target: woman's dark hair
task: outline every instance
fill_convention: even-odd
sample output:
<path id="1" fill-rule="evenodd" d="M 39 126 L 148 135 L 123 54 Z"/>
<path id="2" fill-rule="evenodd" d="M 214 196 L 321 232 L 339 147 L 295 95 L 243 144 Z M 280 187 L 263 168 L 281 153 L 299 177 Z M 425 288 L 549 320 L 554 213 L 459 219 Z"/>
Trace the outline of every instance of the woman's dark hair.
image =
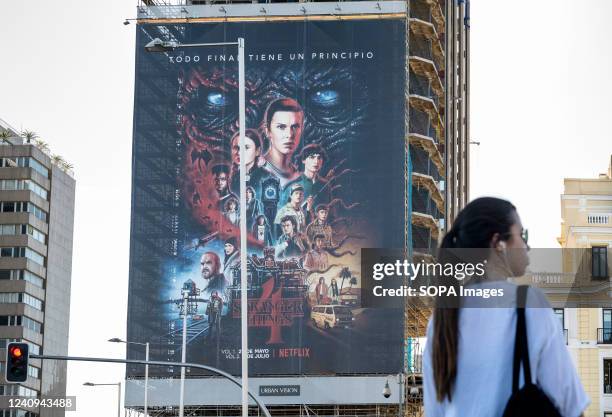
<path id="1" fill-rule="evenodd" d="M 449 261 L 453 257 L 445 253 L 444 249 L 485 249 L 491 247 L 491 242 L 495 234 L 499 234 L 501 240 L 506 240 L 512 226 L 516 221 L 516 207 L 506 200 L 490 197 L 482 197 L 474 200 L 465 206 L 457 216 L 451 228 L 444 237 L 440 246 L 439 262 L 444 263 L 445 256 Z M 459 338 L 459 310 L 458 306 L 444 308 L 444 303 L 440 297 L 436 302 L 436 307 L 433 318 L 434 322 L 432 350 L 432 361 L 437 400 L 441 402 L 446 398 L 451 401 L 457 370 L 457 358 Z M 484 258 L 476 261 L 481 263 Z M 489 252 L 484 250 L 481 254 Z"/>
<path id="2" fill-rule="evenodd" d="M 251 128 L 247 128 L 245 131 L 245 137 L 249 138 L 254 142 L 256 149 L 261 149 L 262 147 L 262 141 L 261 136 L 257 130 Z M 240 131 L 237 131 L 232 137 L 230 141 L 230 145 L 236 139 L 240 137 Z"/>

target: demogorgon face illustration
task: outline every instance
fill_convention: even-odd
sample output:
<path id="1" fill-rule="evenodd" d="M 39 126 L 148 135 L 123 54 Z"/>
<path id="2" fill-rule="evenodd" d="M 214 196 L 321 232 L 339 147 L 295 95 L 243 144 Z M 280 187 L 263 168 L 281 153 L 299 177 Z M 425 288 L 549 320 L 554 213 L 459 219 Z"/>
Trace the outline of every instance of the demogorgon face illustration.
<path id="1" fill-rule="evenodd" d="M 267 149 L 263 117 L 268 103 L 277 98 L 284 97 L 296 99 L 304 109 L 304 129 L 299 148 L 311 143 L 321 144 L 326 150 L 330 160 L 325 162 L 324 172 L 334 168 L 350 168 L 349 148 L 361 140 L 368 139 L 371 124 L 368 116 L 369 94 L 363 74 L 348 65 L 310 64 L 305 71 L 300 63 L 295 65 L 271 66 L 247 66 L 246 81 L 246 127 L 258 129 L 263 139 L 262 156 Z M 193 68 L 179 75 L 178 108 L 178 126 L 184 145 L 184 167 L 182 178 L 184 198 L 196 221 L 208 231 L 222 229 L 223 234 L 234 232 L 232 225 L 227 224 L 218 212 L 210 167 L 220 163 L 230 164 L 230 141 L 233 134 L 238 131 L 238 90 L 236 68 L 213 67 L 209 68 Z"/>

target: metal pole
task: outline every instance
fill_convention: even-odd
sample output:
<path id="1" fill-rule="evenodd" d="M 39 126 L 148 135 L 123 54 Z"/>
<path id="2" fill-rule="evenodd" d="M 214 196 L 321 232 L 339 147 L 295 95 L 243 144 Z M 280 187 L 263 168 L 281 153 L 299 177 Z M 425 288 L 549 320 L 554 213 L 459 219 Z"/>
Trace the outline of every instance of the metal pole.
<path id="1" fill-rule="evenodd" d="M 144 416 L 147 417 L 148 407 L 148 380 L 149 364 L 145 365 L 145 377 L 144 398 Z M 149 359 L 149 342 L 147 342 L 145 346 L 146 351 L 145 352 L 145 359 L 148 363 Z"/>
<path id="2" fill-rule="evenodd" d="M 445 42 L 444 46 L 445 58 L 445 75 L 444 80 L 445 104 L 446 102 L 444 119 L 445 131 L 444 145 L 445 171 L 445 185 L 444 189 L 445 197 L 445 229 L 449 230 L 454 218 L 452 210 L 452 197 L 451 192 L 453 175 L 452 174 L 452 129 L 453 107 L 454 99 L 452 95 L 452 80 L 453 76 L 452 55 L 452 41 L 453 43 L 451 20 L 451 10 L 454 0 L 447 0 L 445 14 Z"/>
<path id="3" fill-rule="evenodd" d="M 459 188 L 459 210 L 465 206 L 465 180 L 467 168 L 466 163 L 466 155 L 467 149 L 465 131 L 465 115 L 464 111 L 465 107 L 465 82 L 465 59 L 464 50 L 465 46 L 464 42 L 465 36 L 464 15 L 465 17 L 465 0 L 459 0 L 458 13 L 458 68 L 458 102 L 458 136 Z"/>
<path id="4" fill-rule="evenodd" d="M 184 363 L 186 362 L 186 347 L 187 325 L 187 317 L 188 301 L 189 293 L 186 289 L 183 292 L 183 321 L 182 344 L 182 357 L 181 362 Z M 185 371 L 185 367 L 181 367 L 180 389 L 179 412 L 179 417 L 184 417 L 184 393 Z"/>
<path id="5" fill-rule="evenodd" d="M 399 413 L 400 417 L 404 416 L 403 406 L 404 400 L 404 395 L 403 380 L 404 374 L 402 373 L 398 375 L 399 382 L 398 380 L 399 386 L 399 402 L 400 400 L 399 407 Z"/>
<path id="6" fill-rule="evenodd" d="M 229 380 L 239 387 L 243 387 L 241 381 L 224 371 L 210 366 L 192 363 L 169 362 L 161 361 L 149 361 L 129 359 L 94 358 L 86 357 L 78 357 L 58 355 L 40 355 L 32 354 L 28 356 L 33 359 L 50 360 L 77 361 L 115 363 L 149 365 L 168 367 L 169 366 L 187 367 L 191 368 L 207 370 L 223 377 Z M 257 395 L 249 392 L 249 395 L 260 408 L 266 417 L 271 417 L 269 411 Z"/>
<path id="7" fill-rule="evenodd" d="M 120 416 L 121 402 L 121 382 L 119 382 L 118 385 L 118 400 L 117 413 L 117 417 L 122 417 Z"/>
<path id="8" fill-rule="evenodd" d="M 465 108 L 465 135 L 467 143 L 466 146 L 466 155 L 465 162 L 466 168 L 465 191 L 465 203 L 469 202 L 470 188 L 470 182 L 471 178 L 470 173 L 470 155 L 471 149 L 469 145 L 471 132 L 470 131 L 470 25 L 469 21 L 470 17 L 470 0 L 466 0 L 464 17 L 465 33 L 465 45 L 464 49 L 465 61 L 464 83 L 465 81 L 464 94 L 465 98 L 464 102 Z"/>
<path id="9" fill-rule="evenodd" d="M 245 147 L 245 131 L 246 127 L 245 104 L 245 51 L 244 38 L 238 38 L 238 66 L 239 72 L 238 76 L 239 96 L 239 125 L 240 147 L 239 153 L 240 157 L 240 236 L 240 261 L 241 283 L 241 341 L 242 395 L 242 417 L 248 417 L 248 314 L 247 283 L 247 241 L 246 208 L 246 182 Z"/>

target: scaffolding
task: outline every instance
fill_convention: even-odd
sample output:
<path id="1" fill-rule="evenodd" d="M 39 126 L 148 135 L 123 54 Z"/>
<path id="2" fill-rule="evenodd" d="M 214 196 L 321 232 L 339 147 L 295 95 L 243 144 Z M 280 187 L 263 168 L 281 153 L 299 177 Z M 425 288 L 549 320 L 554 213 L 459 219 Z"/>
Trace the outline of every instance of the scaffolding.
<path id="1" fill-rule="evenodd" d="M 469 182 L 469 0 L 406 0 L 407 7 L 405 37 L 406 52 L 405 71 L 405 148 L 406 152 L 405 229 L 406 254 L 415 262 L 434 262 L 437 244 L 445 230 L 468 200 Z M 321 405 L 299 404 L 268 407 L 273 416 L 369 416 L 384 417 L 388 416 L 423 417 L 422 358 L 426 328 L 432 312 L 432 305 L 427 299 L 419 302 L 406 302 L 404 312 L 404 368 L 400 378 L 402 404 Z M 240 416 L 240 406 L 202 406 L 185 408 L 185 416 Z M 263 1 L 138 0 L 140 14 L 150 6 L 177 6 L 182 13 L 181 6 L 200 4 L 251 2 L 271 2 Z M 175 407 L 149 408 L 149 416 L 177 416 Z M 129 416 L 142 416 L 142 409 L 132 408 L 126 410 Z M 253 406 L 248 415 L 259 416 L 260 411 Z"/>

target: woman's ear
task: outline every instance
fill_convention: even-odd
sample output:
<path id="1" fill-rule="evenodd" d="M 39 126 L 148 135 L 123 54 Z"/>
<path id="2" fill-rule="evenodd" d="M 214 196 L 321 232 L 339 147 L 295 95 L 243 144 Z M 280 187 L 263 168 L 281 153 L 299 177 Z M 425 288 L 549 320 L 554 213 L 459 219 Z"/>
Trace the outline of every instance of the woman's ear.
<path id="1" fill-rule="evenodd" d="M 495 233 L 492 237 L 490 243 L 490 247 L 496 250 L 501 252 L 506 250 L 506 243 L 500 239 L 500 235 L 499 233 Z"/>

